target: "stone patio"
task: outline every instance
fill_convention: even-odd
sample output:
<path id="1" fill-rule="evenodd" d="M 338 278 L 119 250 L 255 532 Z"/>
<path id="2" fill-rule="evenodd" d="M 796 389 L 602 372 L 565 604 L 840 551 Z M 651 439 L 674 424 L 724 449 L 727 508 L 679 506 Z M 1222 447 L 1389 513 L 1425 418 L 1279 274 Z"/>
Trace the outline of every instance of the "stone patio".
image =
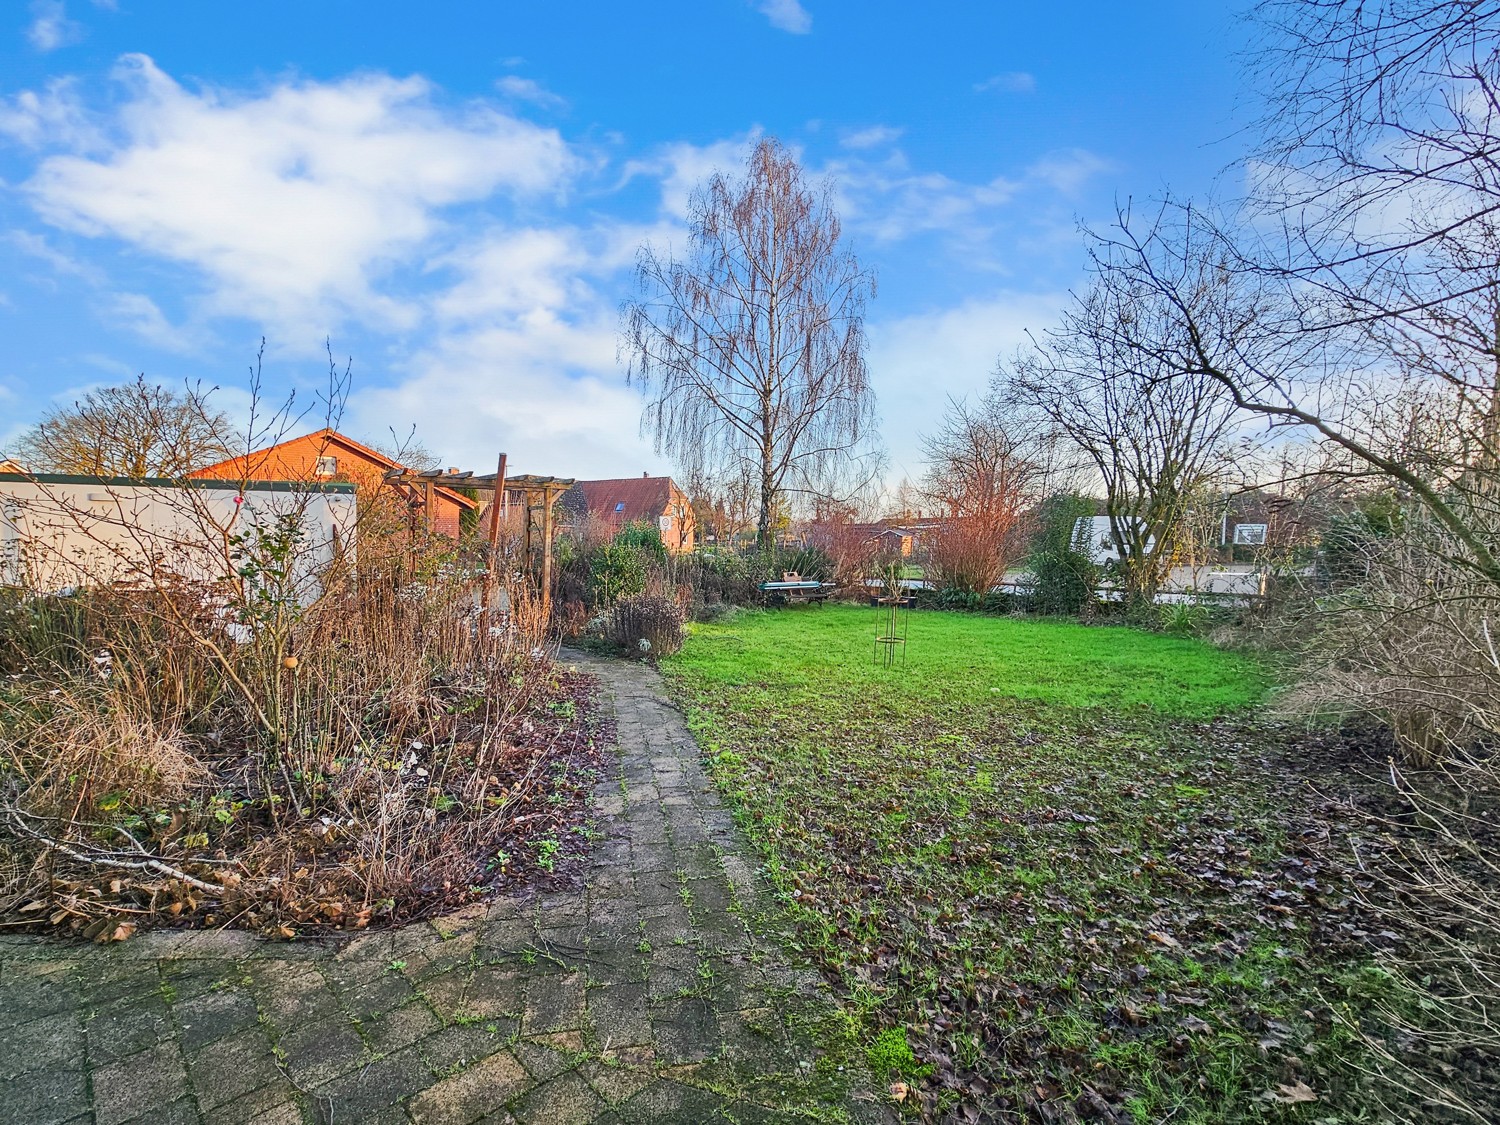
<path id="1" fill-rule="evenodd" d="M 731 819 L 713 792 L 680 715 L 664 700 L 658 675 L 646 667 L 565 654 L 598 676 L 619 728 L 617 756 L 593 796 L 599 837 L 586 865 L 584 892 L 501 899 L 433 923 L 348 938 L 271 941 L 240 932 L 154 932 L 111 946 L 85 946 L 41 938 L 0 937 L 0 1124 L 41 1125 L 64 1122 L 241 1125 L 527 1122 L 879 1121 L 889 1116 L 869 1095 L 848 1031 L 816 973 L 792 967 L 774 939 L 777 911 L 764 899 Z"/>

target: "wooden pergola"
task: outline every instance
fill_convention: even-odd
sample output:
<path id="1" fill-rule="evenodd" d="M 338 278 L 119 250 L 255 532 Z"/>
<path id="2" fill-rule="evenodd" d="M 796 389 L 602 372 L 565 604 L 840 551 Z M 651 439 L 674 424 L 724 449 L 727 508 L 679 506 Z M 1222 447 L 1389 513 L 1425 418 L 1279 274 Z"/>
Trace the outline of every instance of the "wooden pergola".
<path id="1" fill-rule="evenodd" d="M 426 531 L 431 534 L 434 491 L 438 486 L 490 494 L 487 535 L 491 558 L 486 579 L 483 604 L 487 609 L 496 577 L 494 561 L 502 519 L 508 516 L 511 495 L 519 496 L 523 507 L 523 554 L 533 579 L 537 579 L 545 613 L 550 613 L 554 521 L 553 510 L 556 501 L 575 484 L 575 479 L 537 475 L 507 476 L 507 455 L 502 453 L 495 473 L 477 474 L 471 471 L 391 469 L 384 474 L 384 480 L 395 487 L 422 490 Z M 539 531 L 541 540 L 541 565 L 539 574 L 533 569 L 534 531 Z"/>

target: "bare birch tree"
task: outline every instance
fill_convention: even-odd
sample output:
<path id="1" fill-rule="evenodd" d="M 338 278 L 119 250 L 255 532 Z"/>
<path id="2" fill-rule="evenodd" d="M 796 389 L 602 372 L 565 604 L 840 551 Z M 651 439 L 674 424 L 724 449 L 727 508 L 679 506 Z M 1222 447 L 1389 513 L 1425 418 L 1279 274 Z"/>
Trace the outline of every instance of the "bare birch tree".
<path id="1" fill-rule="evenodd" d="M 630 379 L 648 396 L 641 426 L 690 478 L 708 473 L 730 479 L 748 473 L 758 487 L 757 539 L 762 552 L 770 551 L 779 506 L 792 494 L 822 494 L 838 479 L 870 475 L 875 402 L 866 371 L 863 315 L 875 283 L 844 244 L 828 184 L 809 186 L 795 157 L 771 137 L 757 143 L 741 181 L 716 173 L 692 195 L 688 254 L 680 261 L 645 245 L 640 251 L 637 272 L 641 296 L 625 304 L 621 349 Z"/>

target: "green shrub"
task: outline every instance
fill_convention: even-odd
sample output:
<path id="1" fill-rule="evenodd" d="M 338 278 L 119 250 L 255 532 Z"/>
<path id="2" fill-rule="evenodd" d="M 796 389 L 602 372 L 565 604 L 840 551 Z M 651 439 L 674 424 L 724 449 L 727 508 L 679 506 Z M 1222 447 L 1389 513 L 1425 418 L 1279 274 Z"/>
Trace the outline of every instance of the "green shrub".
<path id="1" fill-rule="evenodd" d="M 665 562 L 667 555 L 666 547 L 659 530 L 655 525 L 645 521 L 629 521 L 615 535 L 613 541 L 614 545 L 638 548 L 644 555 L 659 562 Z"/>
<path id="2" fill-rule="evenodd" d="M 805 579 L 830 580 L 834 572 L 834 564 L 827 553 L 817 547 L 803 547 L 799 548 L 778 550 L 774 557 L 770 577 L 778 580 L 784 572 L 796 573 Z"/>
<path id="3" fill-rule="evenodd" d="M 588 590 L 590 603 L 597 607 L 608 607 L 623 598 L 635 597 L 643 593 L 647 578 L 647 556 L 640 547 L 622 543 L 612 543 L 596 548 L 589 561 Z"/>
<path id="4" fill-rule="evenodd" d="M 1158 625 L 1163 631 L 1178 635 L 1190 635 L 1198 631 L 1209 617 L 1209 610 L 1201 604 L 1186 601 L 1161 604 L 1155 607 Z"/>
<path id="5" fill-rule="evenodd" d="M 753 604 L 759 600 L 758 582 L 762 581 L 748 559 L 732 551 L 706 549 L 673 560 L 671 566 L 672 578 L 677 585 L 689 587 L 692 592 L 695 618 L 703 619 L 703 607 L 722 604 L 743 606 Z"/>
<path id="6" fill-rule="evenodd" d="M 1095 504 L 1087 498 L 1077 494 L 1060 494 L 1046 499 L 1039 514 L 1040 531 L 1035 541 L 1028 565 L 1029 579 L 1026 588 L 1026 599 L 1033 613 L 1078 616 L 1094 600 L 1099 574 L 1078 528 L 1080 519 L 1093 514 Z"/>

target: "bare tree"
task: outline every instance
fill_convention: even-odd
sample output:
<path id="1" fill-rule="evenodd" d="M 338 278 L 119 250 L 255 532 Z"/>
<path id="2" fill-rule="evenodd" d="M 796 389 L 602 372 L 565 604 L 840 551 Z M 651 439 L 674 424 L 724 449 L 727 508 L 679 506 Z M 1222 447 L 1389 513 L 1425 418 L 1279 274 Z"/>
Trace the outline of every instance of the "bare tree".
<path id="1" fill-rule="evenodd" d="M 1046 491 L 1049 444 L 1036 419 L 1008 408 L 991 393 L 975 406 L 951 399 L 939 429 L 921 441 L 928 466 L 922 493 L 946 517 L 930 540 L 929 569 L 945 587 L 983 595 L 993 588 L 1024 547 L 1025 513 Z"/>
<path id="2" fill-rule="evenodd" d="M 186 384 L 181 392 L 148 382 L 143 374 L 133 382 L 91 391 L 70 407 L 53 411 L 20 437 L 11 453 L 32 471 L 131 477 L 181 477 L 198 466 L 228 457 L 231 427 L 227 418 L 209 403 L 210 391 L 197 384 Z"/>
<path id="3" fill-rule="evenodd" d="M 1103 485 L 1107 513 L 1128 601 L 1149 604 L 1165 577 L 1178 546 L 1184 520 L 1196 494 L 1227 469 L 1238 424 L 1233 397 L 1210 375 L 1185 371 L 1177 356 L 1192 343 L 1183 333 L 1174 304 L 1127 272 L 1102 268 L 1093 285 L 1064 312 L 1061 326 L 1041 336 L 996 376 L 995 394 L 1039 411 L 1088 459 Z M 1222 282 L 1217 262 L 1187 261 L 1179 278 L 1182 290 L 1201 300 Z"/>
<path id="4" fill-rule="evenodd" d="M 830 185 L 807 186 L 796 158 L 773 138 L 763 138 L 751 154 L 742 181 L 716 173 L 692 196 L 689 253 L 683 261 L 663 256 L 647 245 L 640 252 L 637 272 L 642 296 L 625 304 L 621 348 L 630 377 L 649 396 L 641 425 L 692 479 L 708 469 L 727 479 L 749 474 L 758 487 L 757 539 L 762 552 L 771 549 L 778 506 L 790 493 L 825 493 L 838 475 L 869 476 L 874 403 L 865 365 L 864 311 L 875 281 L 840 242 L 841 227 L 832 207 Z"/>

